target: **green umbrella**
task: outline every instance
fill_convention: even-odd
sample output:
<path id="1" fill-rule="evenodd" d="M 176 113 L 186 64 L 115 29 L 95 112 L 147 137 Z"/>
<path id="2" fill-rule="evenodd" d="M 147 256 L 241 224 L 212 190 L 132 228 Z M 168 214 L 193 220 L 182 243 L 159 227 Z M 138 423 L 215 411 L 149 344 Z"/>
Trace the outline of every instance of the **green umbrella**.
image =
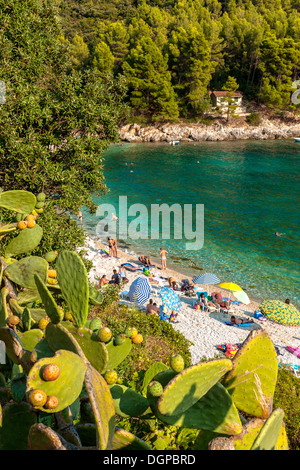
<path id="1" fill-rule="evenodd" d="M 300 325 L 300 312 L 294 307 L 281 301 L 277 300 L 266 300 L 262 302 L 259 308 L 261 312 L 271 320 L 281 324 L 292 325 Z"/>

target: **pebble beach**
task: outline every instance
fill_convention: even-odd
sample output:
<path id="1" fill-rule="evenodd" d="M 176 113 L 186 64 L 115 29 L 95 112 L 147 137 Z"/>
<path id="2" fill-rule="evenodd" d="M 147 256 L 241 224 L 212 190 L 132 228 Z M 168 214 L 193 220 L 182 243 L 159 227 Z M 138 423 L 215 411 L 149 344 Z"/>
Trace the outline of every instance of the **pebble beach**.
<path id="1" fill-rule="evenodd" d="M 300 367 L 300 359 L 287 350 L 285 346 L 300 347 L 300 326 L 292 326 L 280 324 L 269 320 L 261 321 L 254 318 L 254 313 L 259 307 L 259 302 L 250 299 L 250 304 L 246 305 L 241 303 L 232 305 L 230 314 L 216 311 L 204 312 L 193 308 L 193 304 L 197 299 L 196 295 L 188 297 L 183 294 L 180 298 L 182 305 L 172 325 L 174 329 L 180 332 L 192 343 L 190 349 L 192 364 L 195 364 L 206 358 L 211 359 L 223 353 L 217 347 L 221 344 L 228 343 L 235 345 L 242 343 L 253 329 L 265 329 L 276 348 L 279 364 L 292 364 Z M 110 280 L 115 268 L 118 272 L 122 263 L 129 263 L 139 268 L 142 267 L 136 253 L 118 249 L 118 256 L 114 257 L 103 254 L 103 250 L 108 250 L 108 246 L 87 235 L 83 249 L 86 250 L 86 257 L 94 264 L 89 273 L 89 281 L 96 284 L 103 274 Z M 169 286 L 167 278 L 172 277 L 180 284 L 183 279 L 193 279 L 169 268 L 167 258 L 167 269 L 162 270 L 160 263 L 156 263 L 155 267 L 151 267 L 150 271 L 154 278 L 160 278 L 162 285 Z M 252 324 L 246 327 L 237 327 L 226 325 L 230 320 L 231 315 L 254 320 Z M 230 297 L 234 299 L 228 290 L 222 289 L 216 285 L 204 285 L 200 287 L 207 291 L 208 295 L 212 292 L 220 292 L 223 297 Z M 128 291 L 131 284 L 137 277 L 144 276 L 143 271 L 126 271 L 128 282 L 124 286 L 123 290 Z M 161 300 L 159 293 L 159 284 L 156 289 L 154 284 L 150 298 L 160 306 Z M 132 305 L 128 299 L 120 297 L 120 302 Z M 145 311 L 146 303 L 140 308 Z"/>

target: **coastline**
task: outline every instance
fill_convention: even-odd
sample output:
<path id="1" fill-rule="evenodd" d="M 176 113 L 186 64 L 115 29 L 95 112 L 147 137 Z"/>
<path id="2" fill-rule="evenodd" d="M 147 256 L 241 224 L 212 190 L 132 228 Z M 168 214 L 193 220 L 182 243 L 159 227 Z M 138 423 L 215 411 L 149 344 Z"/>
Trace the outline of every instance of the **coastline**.
<path id="1" fill-rule="evenodd" d="M 192 344 L 190 350 L 193 365 L 205 358 L 209 359 L 223 353 L 216 347 L 223 343 L 238 344 L 244 341 L 251 330 L 261 328 L 266 330 L 277 350 L 278 356 L 278 363 L 300 365 L 300 359 L 286 350 L 286 346 L 300 347 L 300 326 L 289 326 L 276 323 L 269 320 L 261 321 L 254 319 L 254 311 L 258 309 L 260 303 L 250 297 L 250 305 L 233 305 L 233 314 L 242 318 L 250 318 L 255 320 L 250 326 L 241 328 L 229 326 L 224 323 L 230 321 L 230 314 L 217 312 L 204 312 L 194 309 L 192 305 L 196 298 L 181 296 L 182 306 L 178 313 L 173 327 L 184 335 Z M 138 255 L 133 252 L 129 253 L 118 248 L 118 258 L 101 256 L 100 250 L 108 250 L 106 245 L 87 234 L 85 245 L 81 248 L 87 251 L 86 256 L 94 264 L 89 274 L 89 279 L 92 284 L 105 273 L 109 280 L 113 273 L 113 269 L 119 270 L 122 263 L 130 263 L 139 267 Z M 167 269 L 162 271 L 160 263 L 150 270 L 152 274 L 166 279 L 172 276 L 180 283 L 183 279 L 193 280 L 191 276 L 168 267 L 168 258 L 167 260 Z M 200 287 L 209 292 L 219 292 L 225 297 L 230 297 L 230 292 L 215 285 L 213 286 L 204 285 Z M 130 283 L 139 276 L 144 274 L 140 271 L 133 272 L 125 271 L 129 282 L 124 286 L 124 290 L 129 290 Z M 152 291 L 151 298 L 160 306 L 161 300 L 158 291 Z M 120 298 L 120 302 L 129 305 L 133 305 L 128 301 Z M 168 285 L 168 281 L 164 281 L 164 285 Z"/>
<path id="2" fill-rule="evenodd" d="M 295 137 L 300 137 L 300 120 L 287 120 L 264 118 L 257 126 L 250 125 L 243 119 L 228 123 L 221 119 L 216 119 L 213 124 L 207 125 L 200 123 L 187 124 L 181 123 L 170 123 L 147 125 L 142 125 L 132 122 L 120 127 L 119 132 L 120 140 L 124 142 L 170 142 L 174 141 L 185 142 L 216 141 L 245 140 L 291 139 Z"/>

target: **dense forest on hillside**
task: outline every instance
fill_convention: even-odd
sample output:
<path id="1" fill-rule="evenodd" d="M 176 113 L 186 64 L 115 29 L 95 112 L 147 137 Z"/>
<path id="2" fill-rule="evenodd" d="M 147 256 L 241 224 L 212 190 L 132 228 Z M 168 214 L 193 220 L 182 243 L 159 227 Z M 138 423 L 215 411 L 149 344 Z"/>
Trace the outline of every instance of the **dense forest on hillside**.
<path id="1" fill-rule="evenodd" d="M 133 114 L 157 120 L 171 120 L 199 115 L 210 107 L 209 91 L 226 89 L 228 82 L 244 94 L 246 101 L 265 105 L 273 109 L 295 109 L 291 101 L 292 83 L 300 77 L 300 0 L 97 0 L 56 0 L 64 33 L 64 41 L 70 42 L 74 68 L 92 67 L 98 71 L 100 80 L 106 74 L 125 75 L 128 85 L 128 98 Z"/>

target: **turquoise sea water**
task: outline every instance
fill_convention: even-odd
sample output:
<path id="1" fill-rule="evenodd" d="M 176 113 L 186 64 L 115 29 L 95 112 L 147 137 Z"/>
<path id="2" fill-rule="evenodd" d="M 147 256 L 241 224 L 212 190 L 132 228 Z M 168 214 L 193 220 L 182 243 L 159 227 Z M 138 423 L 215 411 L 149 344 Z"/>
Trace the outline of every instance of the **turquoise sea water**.
<path id="1" fill-rule="evenodd" d="M 204 222 L 204 245 L 202 249 L 189 251 L 185 249 L 186 239 L 176 240 L 171 233 L 171 240 L 120 240 L 119 245 L 136 252 L 149 254 L 153 259 L 159 260 L 159 250 L 162 245 L 168 250 L 168 265 L 181 272 L 193 275 L 209 272 L 216 274 L 222 281 L 236 282 L 253 298 L 261 299 L 268 298 L 284 300 L 288 297 L 300 308 L 300 253 L 299 248 L 300 234 L 299 230 L 300 214 L 300 144 L 291 140 L 269 141 L 242 141 L 181 143 L 176 147 L 166 143 L 154 144 L 134 144 L 112 145 L 105 154 L 104 172 L 110 192 L 100 199 L 94 198 L 99 204 L 108 203 L 113 204 L 119 217 L 119 196 L 127 196 L 128 207 L 135 203 L 144 204 L 150 212 L 150 204 L 194 204 L 203 204 L 205 213 Z M 93 237 L 99 218 L 83 211 L 84 226 Z M 274 235 L 275 231 L 285 234 L 280 237 Z M 196 267 L 192 269 L 191 260 Z"/>

